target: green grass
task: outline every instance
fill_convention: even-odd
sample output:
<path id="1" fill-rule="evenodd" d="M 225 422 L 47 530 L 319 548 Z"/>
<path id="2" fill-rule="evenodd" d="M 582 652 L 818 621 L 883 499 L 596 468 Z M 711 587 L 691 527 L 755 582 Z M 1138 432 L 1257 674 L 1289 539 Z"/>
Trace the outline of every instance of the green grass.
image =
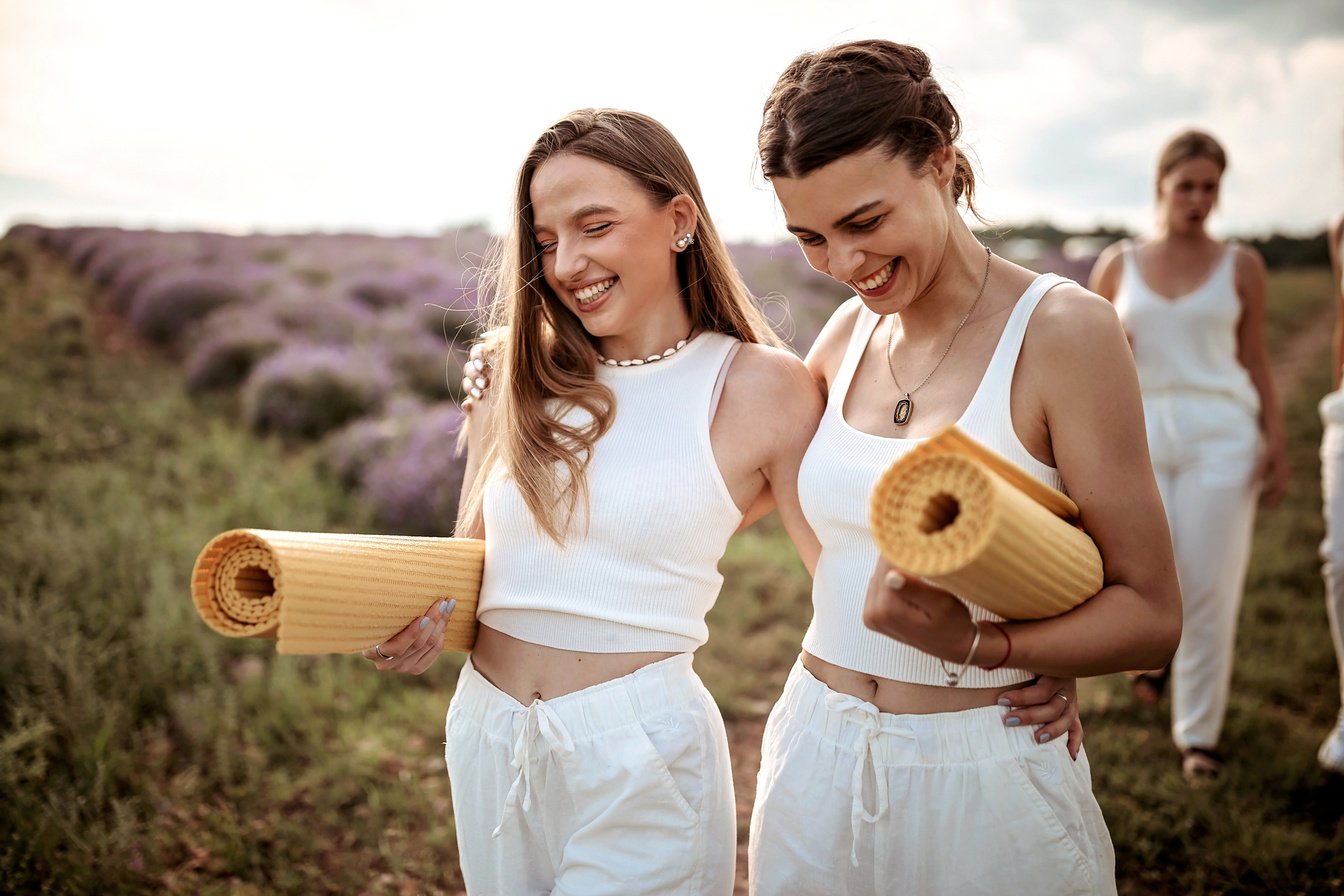
<path id="1" fill-rule="evenodd" d="M 131 345 L 82 284 L 28 248 L 5 240 L 0 251 L 0 657 L 0 892 L 132 894 L 163 893 L 451 893 L 460 890 L 447 778 L 442 762 L 442 718 L 461 660 L 447 656 L 420 679 L 378 675 L 359 657 L 279 658 L 268 643 L 225 639 L 209 631 L 191 609 L 186 583 L 196 552 L 215 533 L 236 526 L 373 532 L 367 513 L 319 473 L 311 453 L 245 435 L 234 402 L 188 398 L 177 367 Z M 1319 772 L 1313 754 L 1337 707 L 1337 677 L 1328 639 L 1315 548 L 1321 532 L 1315 451 L 1320 432 L 1313 405 L 1329 384 L 1324 356 L 1286 407 L 1295 479 L 1283 504 L 1260 515 L 1225 742 L 1232 761 L 1226 779 L 1207 791 L 1191 791 L 1181 782 L 1163 707 L 1135 709 L 1120 676 L 1084 681 L 1082 701 L 1095 788 L 1113 832 L 1124 893 L 1339 893 L 1342 888 L 1344 782 Z M 711 641 L 697 656 L 697 667 L 737 731 L 754 731 L 778 693 L 810 615 L 809 582 L 776 522 L 766 520 L 734 540 L 722 567 L 729 584 L 710 617 Z M 1329 299 L 1328 274 L 1318 270 L 1274 273 L 1269 333 L 1276 350 L 1319 315 Z"/>
<path id="2" fill-rule="evenodd" d="M 335 485 L 317 476 L 312 457 L 245 436 L 227 405 L 195 405 L 184 396 L 177 369 L 139 350 L 102 351 L 109 323 L 95 312 L 81 285 L 33 254 L 0 245 L 0 532 L 0 657 L 0 891 L 63 893 L 399 893 L 404 880 L 417 880 L 416 892 L 451 891 L 456 878 L 454 836 L 442 759 L 442 716 L 459 663 L 445 662 L 420 679 L 380 677 L 359 657 L 281 658 L 268 643 L 224 639 L 206 629 L 191 607 L 186 584 L 196 553 L 214 533 L 237 526 L 368 532 L 368 518 Z"/>

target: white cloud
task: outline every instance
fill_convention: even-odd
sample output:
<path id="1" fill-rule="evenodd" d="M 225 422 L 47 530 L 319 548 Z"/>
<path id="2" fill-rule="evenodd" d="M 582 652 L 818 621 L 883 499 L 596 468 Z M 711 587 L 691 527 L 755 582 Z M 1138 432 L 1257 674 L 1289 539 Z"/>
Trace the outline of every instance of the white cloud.
<path id="1" fill-rule="evenodd" d="M 535 134 L 556 116 L 580 105 L 624 105 L 659 117 L 683 140 L 704 181 L 718 224 L 732 238 L 777 239 L 783 235 L 774 199 L 754 175 L 754 144 L 760 109 L 774 77 L 796 53 L 853 37 L 884 36 L 922 46 L 964 117 L 968 142 L 982 169 L 981 199 L 993 216 L 1008 220 L 1042 217 L 1077 226 L 1099 221 L 1143 227 L 1150 218 L 1151 166 L 1162 140 L 1180 125 L 1200 122 L 1226 140 L 1234 161 L 1219 222 L 1222 227 L 1310 229 L 1344 203 L 1344 21 L 1333 5 L 1307 0 L 1276 15 L 1313 26 L 1280 24 L 1245 5 L 1232 17 L 1220 6 L 1175 10 L 1143 0 L 1091 8 L 1027 0 L 989 4 L 958 1 L 937 5 L 861 0 L 833 9 L 817 3 L 684 0 L 648 19 L 633 3 L 593 0 L 580 5 L 530 2 L 457 4 L 411 0 L 242 0 L 216 8 L 163 0 L 0 0 L 0 173 L 47 181 L 126 209 L 128 224 L 158 220 L 242 229 L 352 228 L 426 233 L 463 220 L 503 221 L 516 165 Z M 0 225 L 54 209 L 0 181 Z"/>

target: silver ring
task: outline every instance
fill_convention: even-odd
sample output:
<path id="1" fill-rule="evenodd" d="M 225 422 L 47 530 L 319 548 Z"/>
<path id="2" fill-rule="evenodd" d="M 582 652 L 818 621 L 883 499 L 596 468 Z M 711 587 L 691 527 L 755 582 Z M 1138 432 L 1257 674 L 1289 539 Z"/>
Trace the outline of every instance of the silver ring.
<path id="1" fill-rule="evenodd" d="M 1066 704 L 1066 705 L 1070 702 L 1068 696 L 1064 695 L 1062 691 L 1058 691 L 1053 694 L 1051 699 L 1058 697 L 1062 699 Z"/>
<path id="2" fill-rule="evenodd" d="M 380 643 L 373 648 L 378 656 L 385 661 L 391 661 L 396 657 L 387 655 L 382 651 Z"/>

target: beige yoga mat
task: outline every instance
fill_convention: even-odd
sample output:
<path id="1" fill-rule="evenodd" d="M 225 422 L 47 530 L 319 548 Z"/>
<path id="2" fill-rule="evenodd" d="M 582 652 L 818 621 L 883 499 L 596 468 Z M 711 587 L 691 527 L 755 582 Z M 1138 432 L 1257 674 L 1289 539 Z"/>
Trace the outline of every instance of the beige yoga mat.
<path id="1" fill-rule="evenodd" d="M 217 535 L 203 548 L 193 568 L 191 590 L 197 612 L 213 630 L 230 637 L 276 638 L 279 654 L 353 653 L 383 642 L 426 611 L 435 599 L 454 598 L 458 602 L 445 630 L 445 650 L 469 652 L 477 631 L 476 608 L 484 561 L 484 541 L 473 539 L 297 532 L 236 528 Z"/>
<path id="2" fill-rule="evenodd" d="M 897 460 L 877 480 L 870 499 L 870 525 L 880 551 L 890 563 L 1008 619 L 1037 619 L 1063 613 L 1100 591 L 1103 581 L 1102 559 L 1093 541 L 1078 525 L 1078 506 L 1065 494 L 1043 484 L 952 425 Z"/>

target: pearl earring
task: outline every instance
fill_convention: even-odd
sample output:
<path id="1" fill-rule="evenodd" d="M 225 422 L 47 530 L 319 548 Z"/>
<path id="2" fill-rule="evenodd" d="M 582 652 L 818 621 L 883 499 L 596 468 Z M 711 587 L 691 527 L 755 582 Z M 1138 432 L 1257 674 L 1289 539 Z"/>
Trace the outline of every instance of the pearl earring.
<path id="1" fill-rule="evenodd" d="M 675 240 L 675 245 L 678 250 L 684 250 L 695 243 L 695 237 L 689 233 Z"/>

